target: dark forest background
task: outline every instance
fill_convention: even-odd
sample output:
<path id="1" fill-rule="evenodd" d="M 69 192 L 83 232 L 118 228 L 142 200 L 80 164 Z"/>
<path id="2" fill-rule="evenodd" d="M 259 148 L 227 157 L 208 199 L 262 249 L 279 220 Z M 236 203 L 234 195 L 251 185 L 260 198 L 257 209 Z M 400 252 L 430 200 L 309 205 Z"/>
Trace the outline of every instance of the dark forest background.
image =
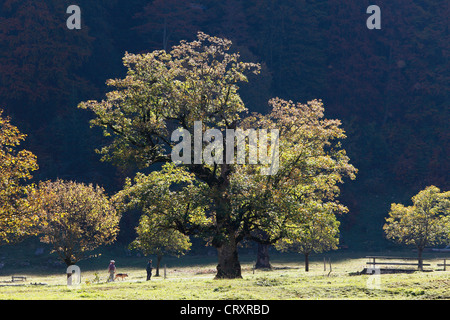
<path id="1" fill-rule="evenodd" d="M 111 0 L 0 0 L 0 106 L 20 130 L 29 135 L 24 146 L 37 155 L 40 168 L 34 178 L 40 180 L 59 178 L 101 184 L 110 194 L 121 188 L 125 177 L 133 174 L 133 169 L 119 168 L 101 162 L 94 150 L 104 143 L 101 131 L 89 128 L 88 120 L 94 115 L 76 108 L 79 102 L 90 99 L 102 99 L 107 89 L 105 81 L 110 78 L 123 77 L 126 71 L 121 60 L 125 52 L 138 53 L 170 48 L 181 40 L 194 40 L 198 31 L 232 40 L 234 50 L 239 51 L 244 61 L 262 63 L 262 73 L 257 76 L 250 76 L 249 83 L 241 87 L 241 94 L 250 111 L 268 112 L 268 98 L 277 97 L 303 102 L 316 98 L 324 100 L 327 117 L 341 119 L 348 136 L 344 144 L 353 164 L 360 170 L 356 181 L 347 181 L 342 187 L 341 201 L 351 209 L 341 220 L 341 243 L 354 249 L 375 250 L 385 248 L 390 245 L 383 237 L 382 225 L 392 202 L 399 202 L 409 205 L 410 198 L 426 186 L 433 184 L 444 190 L 449 190 L 449 165 L 450 45 L 449 30 L 450 2 L 446 0 L 379 0 L 373 1 L 309 0 L 156 0 L 152 1 L 134 0 L 125 1 Z M 140 213 L 136 212 L 123 216 L 118 243 L 127 244 L 134 239 L 134 229 Z M 82 30 L 68 30 L 66 8 L 73 3 L 81 8 Z M 373 3 L 381 7 L 381 30 L 368 30 L 366 8 Z"/>

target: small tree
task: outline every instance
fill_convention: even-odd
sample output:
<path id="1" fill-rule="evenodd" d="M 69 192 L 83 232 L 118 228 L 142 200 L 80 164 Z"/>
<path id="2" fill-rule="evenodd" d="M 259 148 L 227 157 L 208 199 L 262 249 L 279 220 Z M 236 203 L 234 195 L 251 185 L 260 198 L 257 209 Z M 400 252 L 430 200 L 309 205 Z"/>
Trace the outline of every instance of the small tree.
<path id="1" fill-rule="evenodd" d="M 58 180 L 54 182 L 49 181 L 41 182 L 37 191 L 30 200 L 37 209 L 42 221 L 40 228 L 41 241 L 53 245 L 53 250 L 68 266 L 74 264 L 80 260 L 86 258 L 86 253 L 102 245 L 111 243 L 116 239 L 120 217 L 115 208 L 101 187 L 68 181 Z"/>
<path id="2" fill-rule="evenodd" d="M 173 229 L 169 229 L 164 227 L 159 220 L 157 215 L 144 215 L 141 216 L 139 225 L 136 229 L 138 235 L 137 239 L 131 243 L 131 247 L 142 251 L 146 255 L 151 255 L 153 254 L 157 256 L 156 272 L 155 276 L 159 276 L 159 269 L 162 258 L 166 255 L 174 255 L 176 256 L 183 255 L 191 248 L 191 243 L 188 236 L 186 236 L 179 232 Z"/>
<path id="3" fill-rule="evenodd" d="M 26 182 L 32 178 L 31 172 L 38 169 L 35 155 L 29 151 L 25 150 L 17 150 L 20 143 L 25 139 L 26 135 L 21 133 L 18 128 L 10 124 L 10 119 L 2 117 L 2 110 L 0 110 L 0 243 L 8 243 L 14 241 L 19 240 L 24 236 L 33 232 L 33 228 L 37 223 L 37 217 L 29 208 L 27 200 L 27 195 L 33 191 L 33 185 L 27 185 Z"/>
<path id="4" fill-rule="evenodd" d="M 412 198 L 413 205 L 406 207 L 401 204 L 392 203 L 388 218 L 386 218 L 386 223 L 383 227 L 387 238 L 401 244 L 412 245 L 416 247 L 418 251 L 418 257 L 419 269 L 423 271 L 423 260 L 422 255 L 423 251 L 426 246 L 441 244 L 449 241 L 449 225 L 450 191 L 441 193 L 439 188 L 430 185 Z"/>
<path id="5" fill-rule="evenodd" d="M 146 255 L 157 254 L 157 260 L 156 276 L 159 276 L 159 268 L 161 260 L 164 255 L 183 255 L 191 248 L 190 238 L 176 228 L 182 225 L 187 229 L 189 224 L 201 223 L 203 211 L 200 205 L 196 205 L 199 198 L 195 199 L 198 192 L 195 190 L 199 187 L 192 181 L 192 175 L 180 168 L 176 168 L 172 162 L 163 166 L 162 171 L 155 171 L 148 175 L 138 173 L 134 179 L 134 185 L 131 179 L 127 179 L 125 188 L 114 196 L 121 211 L 125 211 L 139 206 L 144 212 L 136 229 L 138 236 L 131 244 L 131 248 L 139 249 Z M 187 221 L 179 221 L 180 214 L 184 216 Z M 188 215 L 189 211 L 193 215 Z"/>
<path id="6" fill-rule="evenodd" d="M 330 204 L 310 203 L 305 208 L 298 216 L 299 220 L 290 226 L 289 231 L 286 237 L 277 242 L 276 249 L 283 251 L 292 251 L 303 254 L 305 259 L 305 272 L 309 271 L 309 255 L 313 252 L 319 253 L 330 250 L 336 250 L 339 242 L 339 222 L 334 214 Z M 346 210 L 343 206 L 340 210 Z"/>

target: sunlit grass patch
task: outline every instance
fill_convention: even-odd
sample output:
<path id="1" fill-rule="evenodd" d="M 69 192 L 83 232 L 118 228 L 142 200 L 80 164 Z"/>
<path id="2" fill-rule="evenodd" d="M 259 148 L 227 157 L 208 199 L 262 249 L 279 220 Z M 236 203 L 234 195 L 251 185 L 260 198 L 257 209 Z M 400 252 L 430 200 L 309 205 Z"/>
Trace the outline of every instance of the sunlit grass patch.
<path id="1" fill-rule="evenodd" d="M 0 275 L 0 299 L 26 299 L 37 300 L 41 299 L 52 300 L 62 299 L 73 300 L 209 300 L 265 300 L 320 299 L 450 299 L 450 271 L 441 271 L 389 274 L 380 274 L 379 288 L 369 288 L 368 283 L 371 276 L 357 273 L 365 267 L 365 259 L 346 257 L 332 261 L 332 269 L 330 273 L 329 264 L 317 259 L 311 263 L 309 272 L 305 272 L 299 260 L 274 260 L 272 270 L 252 270 L 253 261 L 249 260 L 242 263 L 243 279 L 215 279 L 215 265 L 207 259 L 203 265 L 197 257 L 191 265 L 187 259 L 185 265 L 174 263 L 172 267 L 166 267 L 166 279 L 162 267 L 159 278 L 154 276 L 147 282 L 145 269 L 134 264 L 128 268 L 123 262 L 120 271 L 129 274 L 123 281 L 107 282 L 108 274 L 104 267 L 94 268 L 83 268 L 80 286 L 68 287 L 65 272 L 40 274 L 23 272 L 27 277 L 27 281 L 11 283 L 11 275 Z"/>

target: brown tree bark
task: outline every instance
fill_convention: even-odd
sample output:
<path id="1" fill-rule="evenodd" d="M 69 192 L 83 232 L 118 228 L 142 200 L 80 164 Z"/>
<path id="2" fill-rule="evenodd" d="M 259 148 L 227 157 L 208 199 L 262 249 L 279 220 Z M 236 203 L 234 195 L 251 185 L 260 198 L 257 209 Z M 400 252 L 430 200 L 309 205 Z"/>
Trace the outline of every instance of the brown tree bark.
<path id="1" fill-rule="evenodd" d="M 422 255 L 423 251 L 423 247 L 418 247 L 418 269 L 421 271 L 423 271 L 423 257 Z"/>
<path id="2" fill-rule="evenodd" d="M 155 276 L 160 276 L 159 271 L 160 267 L 160 263 L 163 257 L 162 255 L 157 255 L 157 260 L 156 271 Z"/>
<path id="3" fill-rule="evenodd" d="M 256 269 L 270 269 L 271 267 L 270 263 L 269 250 L 269 246 L 271 245 L 258 243 L 257 254 L 257 258 L 255 266 Z"/>
<path id="4" fill-rule="evenodd" d="M 217 246 L 218 256 L 218 261 L 216 279 L 229 279 L 242 278 L 241 271 L 241 266 L 239 261 L 237 247 L 237 243 L 234 235 L 228 235 L 228 239 L 219 246 Z"/>

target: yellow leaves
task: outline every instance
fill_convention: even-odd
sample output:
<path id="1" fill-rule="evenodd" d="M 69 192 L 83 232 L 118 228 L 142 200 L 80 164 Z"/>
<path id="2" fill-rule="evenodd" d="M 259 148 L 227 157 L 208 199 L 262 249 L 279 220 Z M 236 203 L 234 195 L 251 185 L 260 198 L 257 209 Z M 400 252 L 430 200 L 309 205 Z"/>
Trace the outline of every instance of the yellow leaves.
<path id="1" fill-rule="evenodd" d="M 106 83 L 114 89 L 106 94 L 106 100 L 80 103 L 79 108 L 92 110 L 97 116 L 90 124 L 104 128 L 104 135 L 114 137 L 113 142 L 99 151 L 104 155 L 103 160 L 114 161 L 121 164 L 133 162 L 143 167 L 147 167 L 154 163 L 167 161 L 170 156 L 171 134 L 168 129 L 181 126 L 190 129 L 195 121 L 202 120 L 213 127 L 222 128 L 239 120 L 239 113 L 247 111 L 238 93 L 237 82 L 247 81 L 244 72 L 258 72 L 260 68 L 258 64 L 242 62 L 238 54 L 229 53 L 231 41 L 199 33 L 197 41 L 189 42 L 183 41 L 169 53 L 162 51 L 155 51 L 145 54 L 124 54 L 123 65 L 128 68 L 127 76 L 122 79 L 111 79 Z"/>
<path id="2" fill-rule="evenodd" d="M 409 206 L 393 203 L 383 228 L 387 238 L 400 243 L 407 244 L 411 244 L 423 248 L 424 246 L 442 243 L 450 239 L 448 220 L 450 213 L 450 193 L 446 192 L 441 192 L 436 186 L 429 186 L 420 192 L 412 198 L 413 205 Z"/>
<path id="3" fill-rule="evenodd" d="M 26 200 L 27 195 L 33 190 L 33 186 L 26 185 L 27 180 L 32 178 L 31 172 L 38 169 L 35 155 L 27 150 L 17 150 L 17 148 L 27 135 L 21 134 L 18 128 L 10 124 L 10 119 L 2 117 L 2 110 L 0 110 L 0 242 L 4 241 L 8 242 L 17 240 L 27 234 L 33 233 L 33 228 L 36 224 L 37 219 Z"/>
<path id="4" fill-rule="evenodd" d="M 122 61 L 128 69 L 126 78 L 109 80 L 108 85 L 113 87 L 104 101 L 80 103 L 80 108 L 91 109 L 97 116 L 91 123 L 104 129 L 104 133 L 113 136 L 112 142 L 101 150 L 104 160 L 115 160 L 122 164 L 136 164 L 148 169 L 152 164 L 170 162 L 170 151 L 174 146 L 169 129 L 183 128 L 193 132 L 195 121 L 202 120 L 205 129 L 212 128 L 222 130 L 233 128 L 279 130 L 280 168 L 273 176 L 262 175 L 263 164 L 238 165 L 234 164 L 212 165 L 202 164 L 180 167 L 170 164 L 148 175 L 138 174 L 133 180 L 128 179 L 123 190 L 113 197 L 122 211 L 140 205 L 147 217 L 141 220 L 139 246 L 153 240 L 147 236 L 155 230 L 177 229 L 180 233 L 200 235 L 210 239 L 225 239 L 233 234 L 241 241 L 263 230 L 272 240 L 283 234 L 285 228 L 293 228 L 307 221 L 320 226 L 329 247 L 333 242 L 336 222 L 318 215 L 322 212 L 345 212 L 346 208 L 335 201 L 344 177 L 354 177 L 356 170 L 350 163 L 338 140 L 346 137 L 339 121 L 324 119 L 324 107 L 321 99 L 302 104 L 275 98 L 269 101 L 273 111 L 266 115 L 253 115 L 245 117 L 246 108 L 238 92 L 238 83 L 247 81 L 246 72 L 260 72 L 259 64 L 241 62 L 238 54 L 230 53 L 231 41 L 199 33 L 197 41 L 183 41 L 169 53 L 159 51 L 137 55 L 126 53 Z M 309 204 L 309 208 L 302 208 L 301 204 Z M 315 213 L 311 216 L 307 214 L 307 210 Z M 313 200 L 321 210 L 312 205 Z M 329 206 L 324 201 L 333 201 Z"/>
<path id="5" fill-rule="evenodd" d="M 91 184 L 87 185 L 70 181 L 56 180 L 55 182 L 49 181 L 41 182 L 38 189 L 30 201 L 39 214 L 42 222 L 39 229 L 41 236 L 41 241 L 52 244 L 56 252 L 63 254 L 61 246 L 71 249 L 71 257 L 74 256 L 77 260 L 81 258 L 83 252 L 91 250 L 100 245 L 112 243 L 117 236 L 120 217 L 113 203 L 107 196 L 102 188 Z"/>
<path id="6" fill-rule="evenodd" d="M 155 211 L 146 211 L 146 214 L 142 215 L 138 226 L 136 229 L 138 236 L 136 240 L 131 245 L 132 248 L 138 249 L 144 252 L 144 254 L 157 254 L 161 255 L 168 254 L 178 255 L 183 254 L 192 246 L 189 237 L 172 228 L 168 225 L 167 216 Z"/>

